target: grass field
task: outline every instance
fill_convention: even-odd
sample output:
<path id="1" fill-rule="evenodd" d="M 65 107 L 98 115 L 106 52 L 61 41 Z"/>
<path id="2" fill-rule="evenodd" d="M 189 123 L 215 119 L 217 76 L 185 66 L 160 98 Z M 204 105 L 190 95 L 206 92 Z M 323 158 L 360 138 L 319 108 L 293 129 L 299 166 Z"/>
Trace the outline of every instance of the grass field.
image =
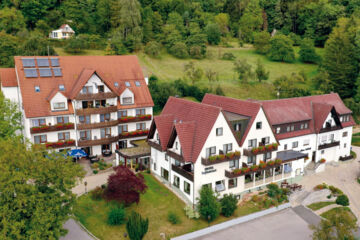
<path id="1" fill-rule="evenodd" d="M 191 60 L 198 66 L 202 68 L 204 72 L 209 68 L 217 72 L 219 81 L 211 84 L 208 81 L 204 75 L 197 83 L 200 87 L 215 87 L 219 84 L 227 96 L 246 99 L 246 98 L 263 99 L 268 99 L 275 98 L 275 92 L 271 83 L 277 78 L 283 75 L 289 75 L 303 71 L 309 79 L 317 73 L 317 65 L 313 64 L 305 64 L 298 61 L 292 63 L 272 62 L 265 56 L 257 54 L 250 44 L 245 46 L 241 48 L 237 47 L 229 48 L 208 46 L 207 51 L 208 53 L 206 58 L 201 60 L 181 59 L 176 58 L 168 54 L 163 49 L 159 58 L 152 58 L 142 52 L 135 53 L 139 59 L 145 75 L 149 76 L 153 74 L 159 77 L 160 81 L 174 81 L 180 78 L 184 78 L 184 65 Z M 246 58 L 253 67 L 254 71 L 257 60 L 261 59 L 265 67 L 270 73 L 269 80 L 263 83 L 259 83 L 254 80 L 246 85 L 240 84 L 236 74 L 233 69 L 233 61 L 221 60 L 222 55 L 227 52 L 231 52 L 239 59 Z M 101 50 L 85 50 L 81 55 L 103 55 L 106 53 Z M 61 48 L 55 48 L 56 52 L 60 55 L 70 55 Z M 312 84 L 310 80 L 305 84 L 312 89 Z M 295 47 L 296 56 L 298 56 L 299 47 Z M 318 53 L 322 55 L 323 49 L 317 49 Z"/>
<path id="2" fill-rule="evenodd" d="M 320 216 L 325 218 L 328 219 L 332 216 L 337 214 L 341 212 L 346 212 L 350 214 L 354 219 L 356 219 L 355 215 L 352 213 L 349 207 L 337 207 L 335 208 L 334 208 L 328 211 L 321 214 Z"/>
<path id="3" fill-rule="evenodd" d="M 149 229 L 144 239 L 153 240 L 160 239 L 160 233 L 165 233 L 167 237 L 188 233 L 208 226 L 207 222 L 203 220 L 191 220 L 187 218 L 183 209 L 186 205 L 164 186 L 149 174 L 144 174 L 148 189 L 145 194 L 141 196 L 140 204 L 134 204 L 126 209 L 126 214 L 130 214 L 132 210 L 136 211 L 144 217 L 149 218 Z M 97 201 L 92 200 L 89 195 L 84 195 L 79 197 L 74 208 L 74 214 L 85 227 L 97 237 L 104 240 L 117 239 L 125 239 L 122 235 L 126 232 L 124 224 L 120 226 L 111 226 L 107 224 L 107 217 L 111 204 L 103 200 Z M 226 218 L 220 215 L 211 225 L 218 223 L 237 217 L 243 216 L 263 209 L 256 203 L 248 201 L 238 207 L 232 218 Z M 171 224 L 167 221 L 167 217 L 169 210 L 175 213 L 180 217 L 181 223 L 176 225 Z"/>
<path id="4" fill-rule="evenodd" d="M 314 211 L 318 210 L 324 207 L 335 203 L 336 202 L 318 202 L 311 204 L 307 206 L 309 208 L 313 210 Z"/>
<path id="5" fill-rule="evenodd" d="M 357 134 L 353 134 L 352 139 L 352 145 L 357 146 L 359 146 L 360 148 L 360 133 L 355 133 Z"/>

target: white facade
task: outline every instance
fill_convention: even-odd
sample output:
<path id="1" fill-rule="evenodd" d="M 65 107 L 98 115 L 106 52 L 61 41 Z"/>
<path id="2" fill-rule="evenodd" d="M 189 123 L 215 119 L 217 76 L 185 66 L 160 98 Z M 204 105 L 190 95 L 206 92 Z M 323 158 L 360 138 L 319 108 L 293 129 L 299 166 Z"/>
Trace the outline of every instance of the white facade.
<path id="1" fill-rule="evenodd" d="M 50 33 L 49 37 L 55 39 L 67 39 L 71 37 L 71 36 L 75 34 L 74 30 L 67 24 L 65 24 L 61 26 L 60 29 L 54 30 Z"/>

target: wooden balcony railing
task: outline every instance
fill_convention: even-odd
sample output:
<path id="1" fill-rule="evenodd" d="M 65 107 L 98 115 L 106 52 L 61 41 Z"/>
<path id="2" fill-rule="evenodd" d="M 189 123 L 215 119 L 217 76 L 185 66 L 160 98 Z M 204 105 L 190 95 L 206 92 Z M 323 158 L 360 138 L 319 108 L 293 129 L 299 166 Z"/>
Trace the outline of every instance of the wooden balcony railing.
<path id="1" fill-rule="evenodd" d="M 187 171 L 182 168 L 178 166 L 172 165 L 172 170 L 180 175 L 193 182 L 194 180 L 194 176 L 192 172 Z"/>
<path id="2" fill-rule="evenodd" d="M 84 140 L 79 139 L 78 144 L 79 147 L 92 146 L 97 145 L 110 144 L 114 142 L 117 142 L 119 138 L 118 136 L 110 136 L 112 137 L 100 138 L 101 139 Z"/>
<path id="3" fill-rule="evenodd" d="M 115 93 L 111 92 L 101 92 L 99 93 L 91 93 L 85 94 L 79 93 L 75 99 L 78 100 L 101 100 L 110 98 L 114 98 L 118 96 Z"/>
<path id="4" fill-rule="evenodd" d="M 62 124 L 58 124 L 51 126 L 46 125 L 37 127 L 32 127 L 30 130 L 31 133 L 33 134 L 37 133 L 41 133 L 55 131 L 61 131 L 70 129 L 74 129 L 74 123 L 66 123 Z"/>
<path id="5" fill-rule="evenodd" d="M 201 163 L 206 166 L 212 165 L 220 163 L 227 162 L 232 160 L 236 160 L 240 159 L 240 152 L 232 152 L 232 153 L 225 155 L 220 155 L 207 158 L 203 158 L 201 159 Z"/>
<path id="6" fill-rule="evenodd" d="M 150 140 L 147 141 L 149 146 L 154 148 L 157 149 L 157 150 L 162 152 L 162 148 L 160 144 Z"/>
<path id="7" fill-rule="evenodd" d="M 167 155 L 170 156 L 170 157 L 175 159 L 181 162 L 184 162 L 184 160 L 183 156 L 176 153 L 170 150 L 167 150 Z"/>
<path id="8" fill-rule="evenodd" d="M 149 131 L 150 130 L 135 130 L 137 131 L 128 132 L 124 132 L 120 134 L 119 135 L 119 139 L 124 139 L 138 137 L 143 136 L 147 136 Z"/>
<path id="9" fill-rule="evenodd" d="M 331 127 L 327 127 L 320 129 L 320 133 L 328 132 L 342 129 L 342 127 L 340 126 L 335 126 Z"/>
<path id="10" fill-rule="evenodd" d="M 110 120 L 112 121 L 107 121 L 95 123 L 85 123 L 77 124 L 77 130 L 83 130 L 90 129 L 101 128 L 115 126 L 119 123 L 118 122 L 117 120 Z"/>
<path id="11" fill-rule="evenodd" d="M 340 144 L 340 142 L 338 141 L 334 141 L 334 142 L 322 144 L 318 146 L 318 150 L 320 150 L 333 147 L 341 145 Z"/>
<path id="12" fill-rule="evenodd" d="M 45 147 L 48 148 L 59 148 L 70 147 L 75 145 L 75 140 L 71 139 L 62 141 L 54 142 L 49 142 L 45 143 Z"/>
<path id="13" fill-rule="evenodd" d="M 117 112 L 117 106 L 108 106 L 110 107 L 105 107 L 91 108 L 77 109 L 76 111 L 76 115 L 82 115 L 99 114 L 104 114 L 113 112 Z"/>
<path id="14" fill-rule="evenodd" d="M 119 118 L 118 121 L 120 123 L 126 123 L 135 122 L 151 120 L 152 119 L 152 115 L 150 114 L 148 115 L 135 116 L 131 116 L 123 117 Z"/>

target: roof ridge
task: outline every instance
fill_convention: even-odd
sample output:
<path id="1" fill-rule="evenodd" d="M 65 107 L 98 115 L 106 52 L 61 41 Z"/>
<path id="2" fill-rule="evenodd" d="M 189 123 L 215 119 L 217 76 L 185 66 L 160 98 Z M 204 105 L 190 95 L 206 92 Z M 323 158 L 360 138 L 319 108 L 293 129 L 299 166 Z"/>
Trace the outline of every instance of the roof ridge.
<path id="1" fill-rule="evenodd" d="M 210 108 L 217 109 L 220 111 L 222 110 L 222 108 L 217 106 L 212 105 L 200 102 L 196 102 L 189 100 L 185 99 L 172 96 L 171 97 L 170 95 L 169 100 L 174 101 L 179 101 L 184 102 L 189 104 L 194 105 L 201 107 L 206 107 Z"/>

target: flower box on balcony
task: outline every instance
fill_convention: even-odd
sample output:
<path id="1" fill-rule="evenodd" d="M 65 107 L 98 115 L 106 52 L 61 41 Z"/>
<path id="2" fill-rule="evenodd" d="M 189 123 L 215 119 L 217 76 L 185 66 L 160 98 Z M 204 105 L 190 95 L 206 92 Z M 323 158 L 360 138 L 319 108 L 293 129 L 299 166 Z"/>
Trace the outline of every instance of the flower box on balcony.
<path id="1" fill-rule="evenodd" d="M 55 142 L 51 142 L 45 143 L 45 147 L 48 148 L 58 148 L 62 147 L 73 146 L 75 144 L 75 140 L 70 139 L 68 140 L 61 141 Z"/>
<path id="2" fill-rule="evenodd" d="M 280 164 L 282 163 L 282 160 L 280 159 L 275 159 L 275 164 L 279 165 Z"/>
<path id="3" fill-rule="evenodd" d="M 320 163 L 325 163 L 326 161 L 323 157 L 320 161 Z"/>
<path id="4" fill-rule="evenodd" d="M 275 163 L 275 161 L 271 160 L 267 162 L 268 167 L 269 166 L 273 166 Z"/>
<path id="5" fill-rule="evenodd" d="M 129 132 L 125 132 L 121 133 L 119 137 L 122 138 L 132 137 L 141 136 L 146 136 L 148 134 L 149 130 L 137 130 L 135 131 Z"/>
<path id="6" fill-rule="evenodd" d="M 265 162 L 261 161 L 260 162 L 259 167 L 262 169 L 266 167 L 267 165 Z"/>
<path id="7" fill-rule="evenodd" d="M 273 144 L 269 144 L 264 146 L 254 147 L 251 149 L 251 153 L 255 155 L 259 154 L 260 153 L 264 153 L 269 151 L 273 151 L 277 150 L 278 146 L 278 144 L 276 143 L 271 143 Z"/>
<path id="8" fill-rule="evenodd" d="M 251 165 L 251 170 L 255 172 L 256 171 L 260 168 L 259 167 L 258 165 L 253 165 L 252 167 Z"/>
<path id="9" fill-rule="evenodd" d="M 244 173 L 246 173 L 250 172 L 251 169 L 246 167 L 244 167 L 240 170 Z"/>
<path id="10" fill-rule="evenodd" d="M 202 164 L 205 165 L 210 165 L 220 163 L 231 160 L 239 159 L 240 157 L 240 152 L 238 151 L 234 151 L 236 152 L 229 152 L 225 155 L 221 154 L 219 155 L 214 155 L 207 158 L 202 158 Z"/>

